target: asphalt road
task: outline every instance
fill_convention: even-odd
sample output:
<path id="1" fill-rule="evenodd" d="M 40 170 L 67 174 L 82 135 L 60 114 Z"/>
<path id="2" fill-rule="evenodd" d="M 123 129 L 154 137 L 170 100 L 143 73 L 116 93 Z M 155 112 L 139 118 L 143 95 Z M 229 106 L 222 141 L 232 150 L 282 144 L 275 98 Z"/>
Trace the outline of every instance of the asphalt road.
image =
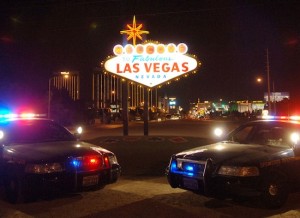
<path id="1" fill-rule="evenodd" d="M 286 205 L 277 210 L 268 210 L 263 208 L 256 202 L 245 202 L 239 203 L 228 200 L 222 201 L 205 197 L 183 190 L 170 188 L 164 175 L 164 170 L 168 163 L 171 154 L 193 147 L 204 144 L 210 141 L 210 131 L 216 126 L 226 126 L 229 132 L 237 123 L 204 121 L 200 122 L 190 121 L 170 121 L 161 123 L 149 123 L 149 136 L 143 136 L 143 123 L 130 123 L 129 136 L 122 136 L 122 125 L 116 124 L 91 126 L 87 128 L 83 140 L 92 142 L 115 152 L 122 167 L 123 171 L 121 178 L 117 183 L 109 185 L 97 191 L 66 195 L 50 199 L 24 204 L 12 205 L 0 200 L 0 217 L 91 217 L 187 217 L 191 218 L 197 217 L 300 217 L 300 193 L 291 195 Z"/>
<path id="2" fill-rule="evenodd" d="M 229 131 L 233 129 L 238 126 L 240 122 L 234 121 L 216 120 L 218 121 L 207 120 L 203 121 L 195 120 L 169 120 L 160 122 L 155 121 L 149 122 L 148 133 L 149 136 L 178 136 L 208 138 L 213 137 L 212 133 L 216 127 L 220 127 L 224 129 L 224 131 Z M 123 124 L 119 122 L 115 123 L 113 122 L 107 125 L 101 124 L 98 121 L 95 125 L 91 126 L 86 126 L 84 132 L 82 139 L 89 139 L 98 137 L 103 136 L 123 136 Z M 137 122 L 129 122 L 128 136 L 144 136 L 144 124 L 141 120 Z"/>

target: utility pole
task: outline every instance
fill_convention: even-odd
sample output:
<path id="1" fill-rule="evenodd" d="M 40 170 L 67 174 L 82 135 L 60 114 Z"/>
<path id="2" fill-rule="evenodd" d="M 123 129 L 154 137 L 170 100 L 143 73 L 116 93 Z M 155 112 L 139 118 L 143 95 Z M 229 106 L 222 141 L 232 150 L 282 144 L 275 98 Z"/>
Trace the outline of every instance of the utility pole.
<path id="1" fill-rule="evenodd" d="M 267 86 L 268 90 L 268 108 L 269 116 L 272 112 L 271 106 L 270 91 L 270 73 L 269 60 L 269 56 L 268 49 L 266 50 L 267 54 L 267 64 L 266 62 L 267 66 L 266 65 L 267 73 L 267 80 L 268 88 Z"/>

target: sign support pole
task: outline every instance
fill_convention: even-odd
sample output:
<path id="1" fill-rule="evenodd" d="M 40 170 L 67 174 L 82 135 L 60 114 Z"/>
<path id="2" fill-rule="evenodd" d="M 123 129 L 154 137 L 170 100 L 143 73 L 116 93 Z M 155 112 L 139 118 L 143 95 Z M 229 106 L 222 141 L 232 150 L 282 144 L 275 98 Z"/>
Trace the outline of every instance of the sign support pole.
<path id="1" fill-rule="evenodd" d="M 123 134 L 124 136 L 128 136 L 128 82 L 126 81 L 122 83 L 122 105 L 123 111 L 122 109 L 123 123 Z"/>
<path id="2" fill-rule="evenodd" d="M 148 103 L 149 99 L 149 93 L 148 88 L 144 88 L 144 136 L 148 136 L 149 124 L 148 126 L 149 122 L 148 124 L 149 118 L 149 107 Z"/>
<path id="3" fill-rule="evenodd" d="M 108 56 L 107 61 L 100 63 L 105 70 L 104 72 L 109 72 L 115 75 L 128 79 L 129 81 L 136 82 L 150 88 L 144 88 L 144 135 L 148 137 L 149 131 L 149 102 L 152 109 L 152 91 L 149 99 L 149 90 L 160 84 L 165 82 L 169 84 L 169 81 L 177 78 L 181 76 L 186 76 L 185 74 L 194 70 L 198 67 L 199 64 L 195 57 L 191 57 L 187 55 L 188 47 L 185 43 L 180 43 L 177 45 L 170 43 L 166 45 L 162 44 L 148 42 L 145 44 L 140 44 L 136 45 L 136 40 L 138 39 L 142 40 L 142 34 L 149 34 L 150 31 L 142 30 L 143 24 L 137 24 L 134 15 L 132 24 L 127 24 L 127 29 L 120 31 L 120 34 L 127 34 L 127 41 L 132 40 L 132 45 L 128 44 L 124 46 L 119 44 L 114 46 L 113 51 L 115 56 L 113 57 Z M 128 106 L 128 80 L 122 84 L 122 101 L 123 131 L 123 135 L 128 136 L 128 123 L 129 119 Z M 115 97 L 111 91 L 111 99 L 115 99 Z M 136 97 L 140 94 L 137 86 L 137 90 Z M 157 106 L 157 89 L 156 91 L 156 108 Z M 136 102 L 138 106 L 142 102 Z M 132 103 L 134 103 L 134 99 L 132 98 Z M 111 82 L 111 89 L 113 87 Z M 142 99 L 136 99 L 137 101 Z"/>

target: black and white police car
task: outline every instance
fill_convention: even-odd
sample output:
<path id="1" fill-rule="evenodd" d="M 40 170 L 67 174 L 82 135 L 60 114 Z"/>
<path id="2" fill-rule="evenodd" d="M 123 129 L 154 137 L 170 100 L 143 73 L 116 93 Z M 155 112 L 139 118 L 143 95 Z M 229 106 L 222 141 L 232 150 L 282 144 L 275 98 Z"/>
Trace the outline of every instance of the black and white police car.
<path id="1" fill-rule="evenodd" d="M 169 184 L 174 188 L 180 188 L 192 191 L 205 196 L 225 199 L 223 198 L 241 199 L 247 197 L 251 197 L 260 199 L 264 206 L 270 208 L 276 208 L 282 206 L 287 200 L 289 193 L 299 191 L 300 187 L 300 122 L 291 120 L 265 120 L 261 120 L 253 121 L 243 124 L 230 133 L 219 142 L 184 151 L 173 155 L 167 168 L 166 173 Z"/>
<path id="2" fill-rule="evenodd" d="M 80 141 L 78 136 L 52 120 L 40 118 L 35 118 L 30 114 L 24 114 L 20 115 L 12 114 L 0 115 L 0 180 L 4 188 L 7 200 L 14 203 L 29 201 L 54 193 L 66 192 L 77 192 L 89 189 L 99 189 L 110 183 L 115 183 L 118 179 L 120 174 L 121 168 L 114 153 L 98 146 Z"/>

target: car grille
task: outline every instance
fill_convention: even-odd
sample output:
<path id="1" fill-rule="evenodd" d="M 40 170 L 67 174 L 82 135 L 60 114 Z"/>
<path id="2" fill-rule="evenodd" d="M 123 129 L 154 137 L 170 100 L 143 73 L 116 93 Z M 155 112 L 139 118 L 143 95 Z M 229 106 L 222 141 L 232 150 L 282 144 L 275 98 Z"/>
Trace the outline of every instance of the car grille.
<path id="1" fill-rule="evenodd" d="M 203 179 L 205 171 L 207 165 L 207 161 L 199 161 L 184 159 L 173 159 L 171 162 L 170 169 L 171 173 L 180 174 L 188 177 L 192 177 L 200 179 Z"/>
<path id="2" fill-rule="evenodd" d="M 99 170 L 102 168 L 103 168 L 103 160 L 101 156 L 99 155 L 95 155 L 91 156 L 87 156 L 75 157 L 70 158 L 68 162 L 69 167 L 77 172 L 87 172 Z"/>

